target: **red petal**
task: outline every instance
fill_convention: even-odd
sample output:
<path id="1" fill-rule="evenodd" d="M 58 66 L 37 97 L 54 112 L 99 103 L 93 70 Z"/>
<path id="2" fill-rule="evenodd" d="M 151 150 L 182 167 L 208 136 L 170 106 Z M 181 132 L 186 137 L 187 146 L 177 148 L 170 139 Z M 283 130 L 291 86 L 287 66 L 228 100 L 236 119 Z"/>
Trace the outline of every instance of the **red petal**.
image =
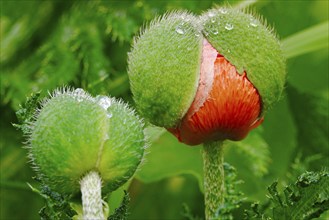
<path id="1" fill-rule="evenodd" d="M 211 54 L 215 50 L 217 54 L 214 64 L 202 61 L 200 81 L 196 97 L 189 110 L 178 127 L 169 129 L 180 141 L 190 145 L 197 145 L 205 142 L 228 139 L 233 140 L 240 140 L 244 138 L 250 130 L 258 126 L 263 120 L 259 118 L 261 111 L 261 99 L 256 89 L 248 79 L 245 72 L 241 76 L 234 66 L 222 56 L 218 54 L 216 50 L 211 47 Z M 198 90 L 204 90 L 210 85 L 204 85 L 203 79 L 208 78 L 201 75 L 207 74 L 205 70 L 214 69 L 213 77 L 214 75 L 214 80 L 209 80 L 212 84 L 211 90 L 206 92 Z M 204 50 L 203 49 L 203 58 L 212 57 L 204 54 L 205 53 L 209 55 L 209 48 Z M 206 41 L 204 48 L 209 46 Z M 213 65 L 213 68 L 204 65 Z M 201 99 L 204 103 L 199 103 Z M 206 94 L 206 98 L 202 97 Z"/>

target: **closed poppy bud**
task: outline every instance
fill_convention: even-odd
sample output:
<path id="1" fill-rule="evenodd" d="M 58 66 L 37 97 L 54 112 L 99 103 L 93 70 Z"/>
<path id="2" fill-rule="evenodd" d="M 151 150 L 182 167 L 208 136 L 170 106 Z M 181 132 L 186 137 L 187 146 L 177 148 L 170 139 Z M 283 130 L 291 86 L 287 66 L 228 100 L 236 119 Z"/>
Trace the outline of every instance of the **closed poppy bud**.
<path id="1" fill-rule="evenodd" d="M 135 41 L 129 57 L 129 66 L 128 70 L 133 94 L 139 112 L 153 124 L 165 127 L 177 137 L 180 141 L 190 145 L 196 145 L 202 143 L 228 139 L 233 140 L 242 140 L 250 130 L 256 127 L 262 122 L 264 113 L 280 98 L 285 82 L 285 62 L 279 42 L 271 31 L 256 18 L 243 12 L 229 8 L 211 9 L 198 18 L 186 13 L 172 13 L 152 22 Z"/>
<path id="2" fill-rule="evenodd" d="M 87 173 L 97 173 L 101 178 L 104 194 L 116 189 L 126 182 L 134 173 L 141 161 L 143 156 L 145 143 L 142 122 L 128 106 L 122 102 L 106 96 L 102 96 L 92 97 L 81 89 L 72 90 L 68 89 L 56 90 L 50 99 L 45 101 L 36 115 L 35 120 L 31 125 L 29 144 L 30 157 L 34 166 L 40 177 L 40 179 L 52 189 L 60 193 L 73 194 L 77 193 L 80 189 L 80 181 Z"/>

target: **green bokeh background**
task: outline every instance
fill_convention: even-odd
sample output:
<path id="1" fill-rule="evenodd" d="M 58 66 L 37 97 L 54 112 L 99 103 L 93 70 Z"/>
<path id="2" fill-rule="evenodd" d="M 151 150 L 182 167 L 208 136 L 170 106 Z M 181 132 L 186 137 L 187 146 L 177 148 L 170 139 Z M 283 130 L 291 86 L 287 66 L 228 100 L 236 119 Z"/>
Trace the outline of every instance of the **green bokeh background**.
<path id="1" fill-rule="evenodd" d="M 31 93 L 41 91 L 42 96 L 46 96 L 48 92 L 59 86 L 67 85 L 82 88 L 94 95 L 103 94 L 121 98 L 134 107 L 127 75 L 127 55 L 134 36 L 142 25 L 168 10 L 184 9 L 199 14 L 215 5 L 228 4 L 221 1 L 14 1 L 2 0 L 0 10 L 1 45 L 0 52 L 1 76 L 0 129 L 0 172 L 1 192 L 0 219 L 39 219 L 38 212 L 44 204 L 43 199 L 29 189 L 26 183 L 37 184 L 32 178 L 35 174 L 28 163 L 27 150 L 23 148 L 24 136 L 10 124 L 17 123 L 15 112 Z M 225 160 L 236 167 L 239 179 L 245 182 L 239 186 L 247 199 L 241 208 L 234 212 L 235 219 L 241 219 L 244 208 L 252 201 L 264 201 L 266 197 L 266 187 L 277 179 L 281 187 L 294 180 L 296 176 L 306 170 L 317 171 L 329 166 L 328 121 L 328 1 L 264 1 L 246 2 L 252 11 L 265 17 L 268 24 L 275 28 L 287 54 L 287 81 L 284 98 L 267 113 L 264 123 L 241 142 L 229 142 L 226 147 Z M 193 214 L 203 217 L 202 170 L 201 147 L 189 147 L 179 143 L 175 138 L 160 128 L 148 127 L 147 131 L 151 136 L 146 160 L 128 187 L 131 198 L 129 219 L 184 219 L 182 204 L 188 204 Z M 123 192 L 119 190 L 112 194 L 110 201 L 111 210 L 118 205 Z M 241 2 L 229 1 L 229 4 L 242 8 Z M 323 215 L 323 219 L 328 218 L 328 212 Z"/>

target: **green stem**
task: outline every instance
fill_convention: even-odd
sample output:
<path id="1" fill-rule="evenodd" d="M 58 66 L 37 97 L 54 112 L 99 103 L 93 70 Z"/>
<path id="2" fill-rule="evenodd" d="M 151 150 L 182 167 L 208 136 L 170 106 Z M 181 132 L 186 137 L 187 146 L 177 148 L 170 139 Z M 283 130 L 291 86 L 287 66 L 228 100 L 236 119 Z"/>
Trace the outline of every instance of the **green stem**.
<path id="1" fill-rule="evenodd" d="M 80 182 L 82 196 L 83 214 L 83 220 L 103 220 L 105 219 L 103 211 L 103 202 L 101 196 L 101 178 L 97 172 L 93 171 L 91 171 L 84 176 Z"/>
<path id="2" fill-rule="evenodd" d="M 217 142 L 205 143 L 203 148 L 204 172 L 204 180 L 205 202 L 205 212 L 206 220 L 210 220 L 219 219 L 216 217 L 216 213 L 220 205 L 224 203 L 224 181 L 223 154 L 224 156 L 223 147 L 223 142 L 219 141 Z"/>

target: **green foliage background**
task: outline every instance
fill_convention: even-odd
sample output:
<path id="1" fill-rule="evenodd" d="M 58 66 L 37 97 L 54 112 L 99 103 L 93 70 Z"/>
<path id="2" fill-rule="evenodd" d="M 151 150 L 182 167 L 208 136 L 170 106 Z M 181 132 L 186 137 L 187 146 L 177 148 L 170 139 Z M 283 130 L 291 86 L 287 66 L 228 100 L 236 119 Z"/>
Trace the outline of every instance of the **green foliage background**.
<path id="1" fill-rule="evenodd" d="M 31 93 L 41 91 L 41 96 L 46 96 L 47 92 L 59 86 L 68 85 L 82 88 L 94 95 L 101 94 L 119 97 L 134 105 L 129 88 L 126 59 L 134 35 L 138 33 L 140 27 L 156 16 L 170 10 L 184 9 L 199 14 L 215 5 L 227 4 L 220 1 L 63 1 L 17 1 L 1 0 L 0 17 L 1 38 L 0 47 L 1 78 L 0 163 L 1 198 L 0 219 L 39 219 L 38 212 L 45 202 L 25 184 L 38 185 L 32 178 L 34 174 L 27 161 L 27 150 L 22 148 L 24 139 L 21 132 L 15 129 L 11 123 L 17 123 L 15 112 Z M 267 186 L 277 179 L 279 189 L 293 181 L 304 171 L 319 171 L 329 166 L 328 119 L 328 0 L 319 1 L 272 1 L 228 2 L 236 7 L 243 7 L 247 5 L 255 12 L 262 15 L 276 30 L 288 58 L 287 63 L 288 78 L 284 98 L 266 114 L 264 123 L 241 142 L 228 142 L 224 159 L 236 168 L 238 177 L 244 182 L 238 186 L 246 199 L 234 213 L 236 219 L 242 219 L 244 209 L 253 201 L 266 201 Z M 149 151 L 146 161 L 130 184 L 125 186 L 129 191 L 131 198 L 129 219 L 184 219 L 182 204 L 186 203 L 194 215 L 203 216 L 202 174 L 201 147 L 186 147 L 164 130 L 149 126 L 146 132 L 151 136 Z M 114 211 L 124 194 L 121 189 L 110 195 L 110 211 Z M 323 219 L 328 218 L 328 211 L 322 215 Z"/>

